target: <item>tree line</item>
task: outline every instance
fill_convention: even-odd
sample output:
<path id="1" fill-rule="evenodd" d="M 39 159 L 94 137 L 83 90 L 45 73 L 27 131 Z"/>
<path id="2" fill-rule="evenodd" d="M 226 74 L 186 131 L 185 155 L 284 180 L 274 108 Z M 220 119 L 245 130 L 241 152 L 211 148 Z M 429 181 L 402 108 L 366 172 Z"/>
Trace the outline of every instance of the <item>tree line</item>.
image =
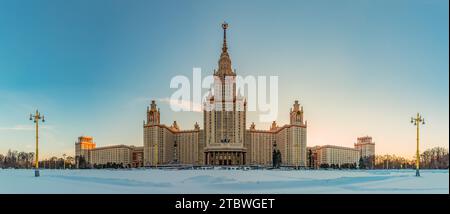
<path id="1" fill-rule="evenodd" d="M 0 154 L 0 167 L 3 168 L 31 168 L 34 162 L 34 152 L 22 152 L 7 150 L 9 151 L 5 154 L 7 155 Z"/>
<path id="2" fill-rule="evenodd" d="M 415 169 L 415 158 L 409 159 L 394 155 L 375 155 L 377 156 L 362 157 L 359 159 L 358 168 L 357 163 L 335 164 L 321 164 L 318 168 L 329 169 L 327 168 L 338 169 L 409 169 Z M 63 157 L 58 157 L 54 156 L 50 158 L 39 161 L 39 167 L 47 169 L 59 169 L 66 168 L 70 169 L 77 168 L 128 168 L 132 166 L 128 165 L 124 165 L 120 163 L 110 163 L 91 166 L 83 157 L 77 157 L 78 167 L 75 163 L 75 158 L 63 155 Z M 448 149 L 441 147 L 436 147 L 426 150 L 420 154 L 420 169 L 449 169 L 449 153 Z M 0 168 L 23 168 L 25 169 L 34 168 L 34 152 L 13 151 L 9 150 L 5 155 L 0 154 Z M 279 166 L 281 162 L 281 156 L 274 153 L 273 157 L 277 157 L 273 164 L 275 166 Z M 312 163 L 312 159 L 309 154 L 309 158 L 311 159 L 310 164 Z M 313 168 L 312 165 L 309 167 Z"/>
<path id="3" fill-rule="evenodd" d="M 449 153 L 448 149 L 441 147 L 433 147 L 435 148 L 428 149 L 424 151 L 420 154 L 420 169 L 449 169 Z M 416 158 L 408 159 L 394 155 L 382 155 L 376 156 L 375 167 L 377 169 L 402 169 L 406 168 L 408 169 L 412 169 L 416 168 Z"/>
<path id="4" fill-rule="evenodd" d="M 310 150 L 308 154 L 309 162 L 309 168 L 313 168 L 317 167 L 323 169 L 357 169 L 355 168 L 362 169 L 415 169 L 416 167 L 415 157 L 412 159 L 408 159 L 400 156 L 385 154 L 387 155 L 378 155 L 372 156 L 360 157 L 358 164 L 357 163 L 335 164 L 331 164 L 323 163 L 315 167 L 315 165 L 311 150 Z M 424 151 L 420 154 L 420 169 L 449 169 L 449 154 L 448 149 L 441 147 L 433 147 L 435 148 L 428 149 Z"/>
<path id="5" fill-rule="evenodd" d="M 0 168 L 30 169 L 35 167 L 35 152 L 25 152 L 21 151 L 21 152 L 14 150 L 10 150 L 4 155 L 0 153 Z M 52 169 L 75 168 L 74 159 L 70 156 L 63 155 L 63 158 L 54 156 L 50 158 L 41 160 L 39 162 L 39 167 L 41 168 Z"/>
<path id="6" fill-rule="evenodd" d="M 421 167 L 422 167 L 430 169 L 448 169 L 449 167 L 449 153 L 447 149 L 442 147 L 434 147 L 436 148 L 429 149 L 424 151 L 420 156 L 421 163 Z"/>

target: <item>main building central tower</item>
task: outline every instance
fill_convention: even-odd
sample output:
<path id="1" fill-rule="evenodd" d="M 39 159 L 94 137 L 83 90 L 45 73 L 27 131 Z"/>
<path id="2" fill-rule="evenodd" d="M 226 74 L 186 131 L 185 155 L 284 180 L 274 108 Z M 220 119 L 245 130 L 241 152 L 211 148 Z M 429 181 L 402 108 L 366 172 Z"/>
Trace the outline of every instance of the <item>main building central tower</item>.
<path id="1" fill-rule="evenodd" d="M 236 94 L 236 75 L 231 66 L 231 60 L 228 51 L 226 36 L 228 26 L 227 22 L 222 24 L 223 32 L 223 45 L 222 50 L 218 64 L 218 70 L 214 70 L 214 84 L 212 92 L 208 95 L 204 104 L 204 122 L 205 132 L 204 139 L 205 145 L 204 156 L 205 164 L 210 165 L 241 165 L 245 164 L 245 158 L 246 150 L 244 146 L 246 115 L 246 105 L 244 97 Z"/>

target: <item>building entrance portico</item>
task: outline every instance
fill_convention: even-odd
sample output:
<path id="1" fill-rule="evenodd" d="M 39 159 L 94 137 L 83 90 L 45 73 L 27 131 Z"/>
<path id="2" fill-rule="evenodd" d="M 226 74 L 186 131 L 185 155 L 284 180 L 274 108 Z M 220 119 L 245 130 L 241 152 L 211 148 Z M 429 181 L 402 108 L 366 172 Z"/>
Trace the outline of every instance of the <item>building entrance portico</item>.
<path id="1" fill-rule="evenodd" d="M 222 166 L 233 165 L 245 165 L 245 152 L 239 151 L 208 151 L 210 152 L 205 152 L 205 164 L 208 165 L 218 165 Z"/>

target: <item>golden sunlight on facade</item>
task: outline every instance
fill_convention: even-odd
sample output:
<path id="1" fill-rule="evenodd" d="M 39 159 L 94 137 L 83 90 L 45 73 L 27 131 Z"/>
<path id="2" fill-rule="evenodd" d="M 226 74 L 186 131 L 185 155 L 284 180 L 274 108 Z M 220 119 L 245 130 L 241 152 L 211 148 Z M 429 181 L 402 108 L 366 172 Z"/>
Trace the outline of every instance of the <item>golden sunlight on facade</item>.
<path id="1" fill-rule="evenodd" d="M 372 161 L 374 161 L 375 153 L 375 142 L 372 141 L 372 137 L 367 136 L 357 138 L 357 143 L 354 144 L 354 148 L 345 147 L 332 145 L 316 146 L 307 148 L 308 157 L 307 164 L 310 168 L 321 168 L 321 166 L 325 165 L 329 166 L 333 164 L 334 165 L 341 166 L 345 164 L 352 164 L 356 167 L 359 167 L 360 162 L 362 158 L 371 158 Z"/>
<path id="2" fill-rule="evenodd" d="M 280 150 L 282 158 L 282 165 L 286 166 L 301 167 L 306 167 L 306 122 L 303 122 L 303 111 L 296 100 L 294 107 L 291 111 L 291 123 L 281 127 L 277 126 L 275 120 L 269 130 L 257 130 L 253 123 L 249 129 L 244 131 L 243 143 L 224 143 L 209 143 L 206 137 L 205 130 L 200 128 L 197 122 L 192 130 L 180 130 L 175 120 L 170 127 L 159 123 L 160 112 L 156 107 L 155 101 L 152 101 L 151 107 L 147 112 L 147 121 L 144 125 L 144 166 L 151 166 L 177 164 L 200 165 L 247 165 L 272 166 L 272 154 L 275 149 Z M 205 129 L 215 129 L 210 127 L 208 122 Z"/>
<path id="3" fill-rule="evenodd" d="M 85 166 L 94 167 L 100 165 L 114 164 L 118 164 L 124 167 L 138 167 L 143 166 L 143 147 L 139 147 L 123 145 L 119 145 L 100 147 L 96 147 L 96 145 L 93 141 L 93 137 L 87 136 L 80 136 L 75 144 L 75 161 L 77 168 L 80 168 L 80 164 Z"/>
<path id="4" fill-rule="evenodd" d="M 276 152 L 280 156 L 276 159 L 281 166 L 302 167 L 307 167 L 307 156 L 306 152 L 307 140 L 307 123 L 304 119 L 304 113 L 303 108 L 298 101 L 295 101 L 289 115 L 290 123 L 279 127 L 274 120 L 269 130 L 257 130 L 253 122 L 248 130 L 246 124 L 247 103 L 245 97 L 236 92 L 236 74 L 232 68 L 226 40 L 226 31 L 228 24 L 222 25 L 224 32 L 224 37 L 222 50 L 218 64 L 218 70 L 214 70 L 214 90 L 216 94 L 210 93 L 206 98 L 204 105 L 203 124 L 205 129 L 201 129 L 197 121 L 191 130 L 181 130 L 175 120 L 172 125 L 168 126 L 160 123 L 160 112 L 154 99 L 147 109 L 147 115 L 143 125 L 143 147 L 120 145 L 96 148 L 92 137 L 80 137 L 75 145 L 77 166 L 83 161 L 90 166 L 112 163 L 133 167 L 145 166 L 152 167 L 163 165 L 187 165 L 200 166 L 204 165 L 263 166 L 271 166 L 273 162 L 273 156 Z"/>
<path id="5" fill-rule="evenodd" d="M 153 100 L 147 111 L 147 119 L 144 123 L 144 166 L 151 166 L 174 164 L 209 165 L 258 165 L 267 166 L 272 165 L 273 151 L 278 150 L 281 154 L 281 164 L 287 166 L 306 167 L 306 133 L 307 125 L 303 118 L 303 109 L 296 100 L 290 112 L 290 124 L 278 127 L 274 121 L 272 127 L 268 130 L 256 130 L 255 125 L 251 125 L 250 129 L 246 129 L 246 117 L 247 105 L 245 97 L 236 92 L 236 74 L 232 69 L 230 56 L 228 52 L 226 37 L 226 30 L 228 26 L 225 22 L 223 26 L 224 34 L 222 51 L 218 63 L 218 70 L 214 70 L 214 95 L 211 90 L 204 103 L 203 125 L 205 129 L 200 129 L 199 125 L 195 122 L 194 129 L 181 131 L 176 122 L 169 127 L 160 123 L 160 112 Z"/>

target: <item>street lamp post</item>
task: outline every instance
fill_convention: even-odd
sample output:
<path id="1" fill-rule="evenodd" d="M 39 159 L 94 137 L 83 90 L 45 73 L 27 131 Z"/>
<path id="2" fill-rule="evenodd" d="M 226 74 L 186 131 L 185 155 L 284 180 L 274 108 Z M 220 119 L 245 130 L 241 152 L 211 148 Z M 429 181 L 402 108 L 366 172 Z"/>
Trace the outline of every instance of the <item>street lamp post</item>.
<path id="1" fill-rule="evenodd" d="M 40 176 L 39 169 L 39 162 L 38 145 L 38 141 L 39 137 L 38 133 L 39 125 L 39 120 L 43 121 L 41 122 L 45 122 L 45 120 L 44 115 L 40 115 L 42 114 L 37 111 L 39 110 L 36 110 L 36 112 L 34 115 L 30 114 L 30 120 L 33 120 L 35 124 L 36 130 L 36 145 L 35 162 L 35 177 L 39 177 Z"/>
<path id="2" fill-rule="evenodd" d="M 419 127 L 421 122 L 423 126 L 425 123 L 425 121 L 423 117 L 418 113 L 417 114 L 415 118 L 412 117 L 411 119 L 411 123 L 413 123 L 416 127 L 416 138 L 417 142 L 416 153 L 416 176 L 420 176 L 419 168 L 420 162 L 419 144 Z"/>

